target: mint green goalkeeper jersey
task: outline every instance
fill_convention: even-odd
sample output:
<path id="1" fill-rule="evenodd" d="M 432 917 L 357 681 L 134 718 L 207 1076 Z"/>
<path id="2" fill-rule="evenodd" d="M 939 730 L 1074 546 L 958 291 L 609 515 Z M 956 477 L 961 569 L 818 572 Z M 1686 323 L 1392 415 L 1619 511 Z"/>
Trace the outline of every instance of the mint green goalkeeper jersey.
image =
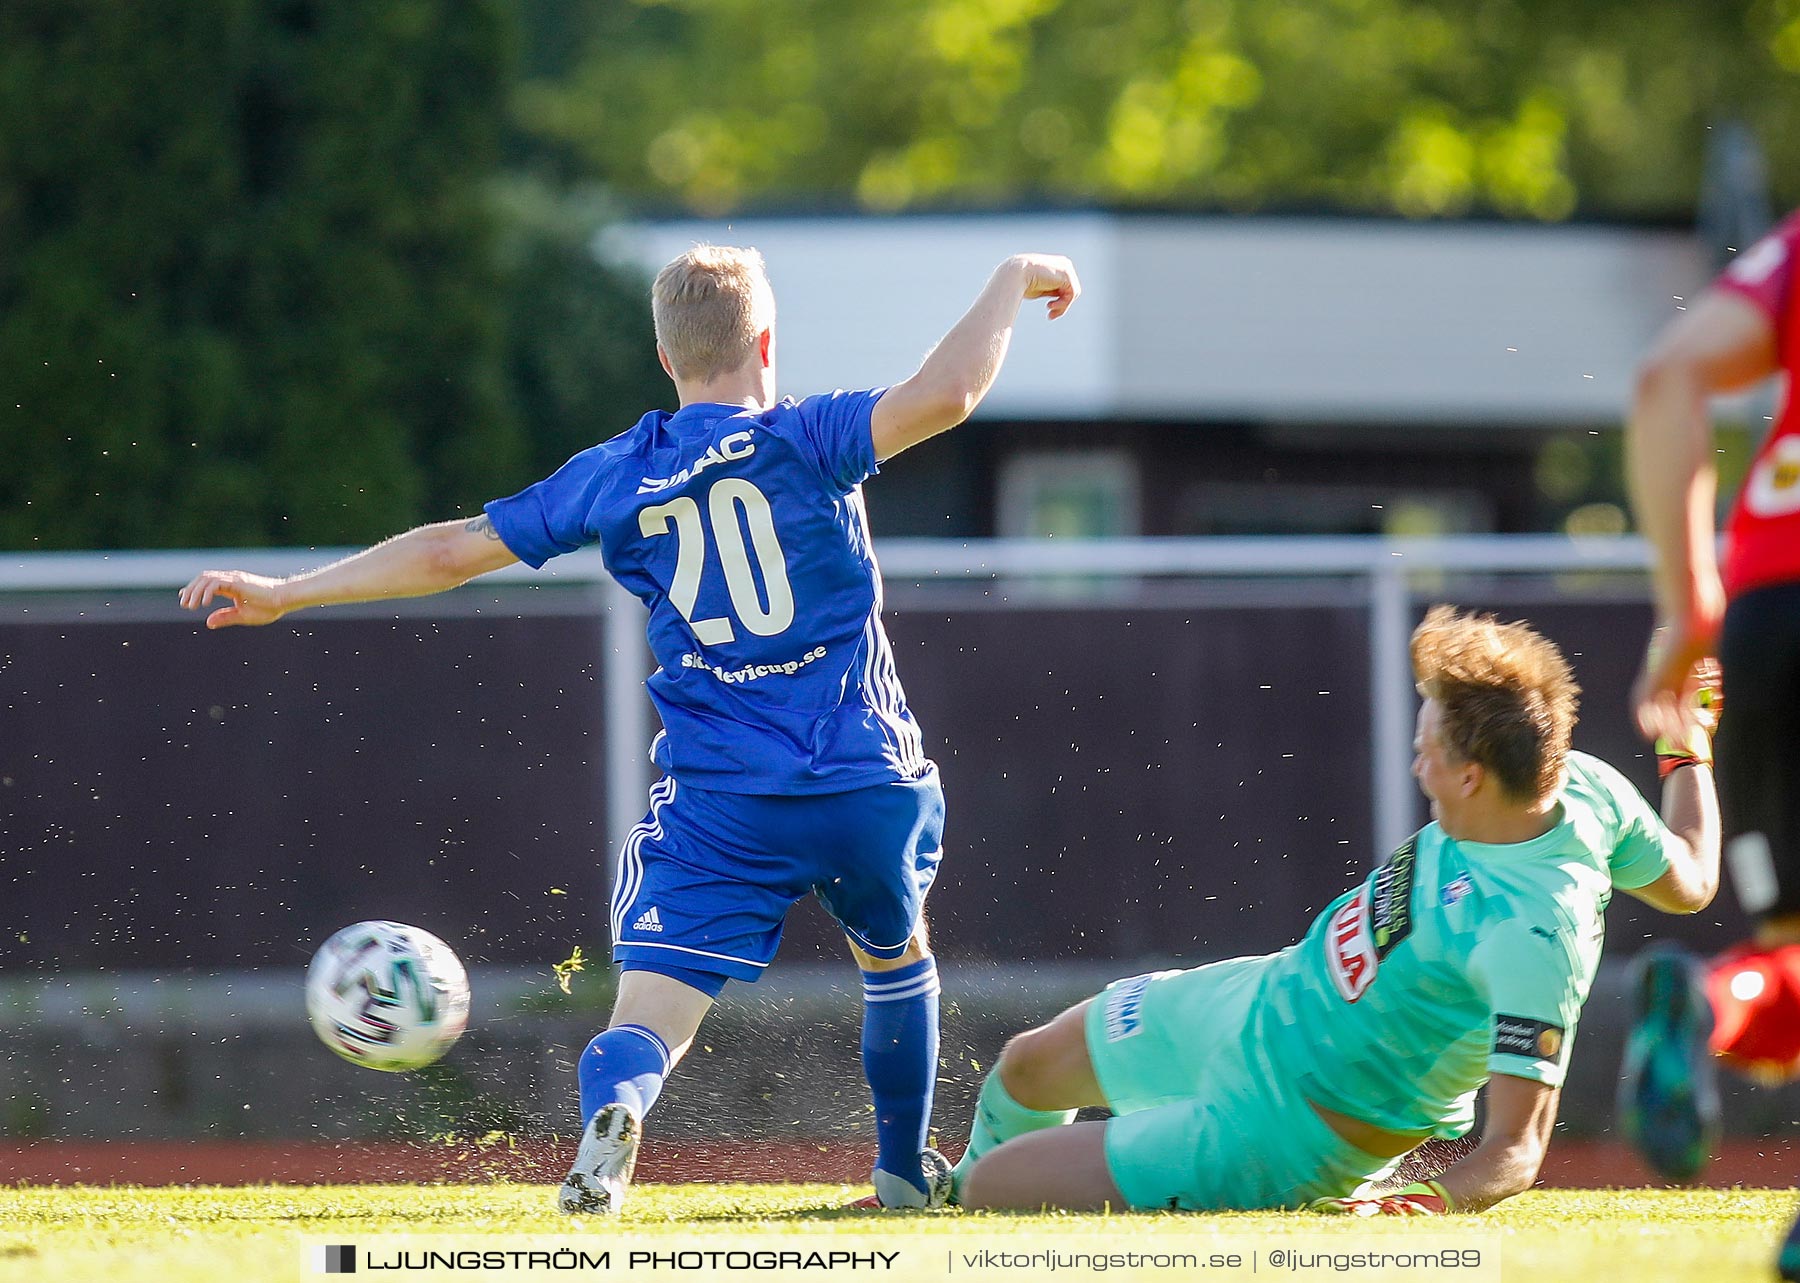
<path id="1" fill-rule="evenodd" d="M 1528 843 L 1495 845 L 1453 840 L 1434 822 L 1424 827 L 1361 885 L 1327 906 L 1302 941 L 1267 959 L 1255 1019 L 1271 1067 L 1318 1104 L 1385 1129 L 1460 1136 L 1472 1126 L 1475 1091 L 1495 1072 L 1560 1086 L 1579 1017 L 1602 952 L 1605 910 L 1614 887 L 1636 888 L 1654 881 L 1668 869 L 1672 835 L 1640 793 L 1617 770 L 1591 756 L 1571 752 L 1556 825 Z"/>

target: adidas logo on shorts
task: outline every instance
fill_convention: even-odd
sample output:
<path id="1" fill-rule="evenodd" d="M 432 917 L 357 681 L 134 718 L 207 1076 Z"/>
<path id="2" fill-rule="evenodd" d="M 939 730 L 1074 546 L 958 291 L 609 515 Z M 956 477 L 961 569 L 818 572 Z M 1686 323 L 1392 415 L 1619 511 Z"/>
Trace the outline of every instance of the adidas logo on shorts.
<path id="1" fill-rule="evenodd" d="M 656 909 L 653 905 L 633 923 L 633 930 L 656 933 L 660 933 L 664 930 Z"/>

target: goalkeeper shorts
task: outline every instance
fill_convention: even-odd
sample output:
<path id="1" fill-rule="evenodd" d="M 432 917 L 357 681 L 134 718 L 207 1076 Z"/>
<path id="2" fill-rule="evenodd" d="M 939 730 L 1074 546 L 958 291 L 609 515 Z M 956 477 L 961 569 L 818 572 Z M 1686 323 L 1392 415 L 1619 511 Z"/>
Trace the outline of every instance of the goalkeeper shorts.
<path id="1" fill-rule="evenodd" d="M 1085 1037 L 1096 1077 L 1115 1116 L 1106 1126 L 1105 1147 L 1110 1174 L 1131 1207 L 1188 1210 L 1244 1210 L 1301 1206 L 1316 1198 L 1344 1196 L 1389 1177 L 1401 1160 L 1374 1156 L 1349 1144 L 1323 1121 L 1294 1085 L 1276 1072 L 1254 1038 L 1254 1009 L 1264 957 L 1246 957 L 1183 971 L 1157 972 L 1114 982 L 1089 1005 Z"/>

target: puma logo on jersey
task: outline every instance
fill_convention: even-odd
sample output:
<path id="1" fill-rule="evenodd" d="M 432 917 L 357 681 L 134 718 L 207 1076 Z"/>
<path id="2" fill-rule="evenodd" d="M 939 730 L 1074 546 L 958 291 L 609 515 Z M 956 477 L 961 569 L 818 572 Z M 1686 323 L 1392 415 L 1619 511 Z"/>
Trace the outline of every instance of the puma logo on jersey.
<path id="1" fill-rule="evenodd" d="M 663 925 L 660 921 L 656 907 L 652 906 L 633 923 L 633 930 L 654 933 L 660 933 L 664 930 Z"/>
<path id="2" fill-rule="evenodd" d="M 672 476 L 664 478 L 643 478 L 637 490 L 638 495 L 656 493 L 680 485 L 715 465 L 744 458 L 754 453 L 755 447 L 752 431 L 745 430 L 726 435 L 707 449 L 705 453 Z"/>

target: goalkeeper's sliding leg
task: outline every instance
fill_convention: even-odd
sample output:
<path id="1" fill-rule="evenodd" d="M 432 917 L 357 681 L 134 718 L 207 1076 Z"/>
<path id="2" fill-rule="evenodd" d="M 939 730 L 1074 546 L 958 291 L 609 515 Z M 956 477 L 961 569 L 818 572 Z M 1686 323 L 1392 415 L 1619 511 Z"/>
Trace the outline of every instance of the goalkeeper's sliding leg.
<path id="1" fill-rule="evenodd" d="M 1102 1122 L 1074 1123 L 1077 1108 L 1107 1103 L 1096 1079 L 1086 1043 L 1086 1016 L 1095 999 L 1089 999 L 1063 1012 L 1047 1025 L 1012 1038 L 981 1088 L 967 1150 L 953 1172 L 957 1201 L 971 1207 L 1022 1207 L 1048 1205 L 1080 1209 L 1125 1205 L 1107 1166 Z"/>
<path id="2" fill-rule="evenodd" d="M 981 1091 L 968 1148 L 956 1169 L 956 1200 L 968 1208 L 1144 1208 L 1208 1210 L 1299 1207 L 1319 1199 L 1347 1196 L 1392 1174 L 1400 1159 L 1379 1157 L 1355 1148 L 1338 1135 L 1290 1082 L 1272 1081 L 1250 1061 L 1245 1035 L 1265 958 L 1242 958 L 1193 969 L 1131 977 L 1009 1042 Z M 1105 1121 L 1075 1122 L 1077 1108 L 1104 1105 L 1115 1112 Z"/>

